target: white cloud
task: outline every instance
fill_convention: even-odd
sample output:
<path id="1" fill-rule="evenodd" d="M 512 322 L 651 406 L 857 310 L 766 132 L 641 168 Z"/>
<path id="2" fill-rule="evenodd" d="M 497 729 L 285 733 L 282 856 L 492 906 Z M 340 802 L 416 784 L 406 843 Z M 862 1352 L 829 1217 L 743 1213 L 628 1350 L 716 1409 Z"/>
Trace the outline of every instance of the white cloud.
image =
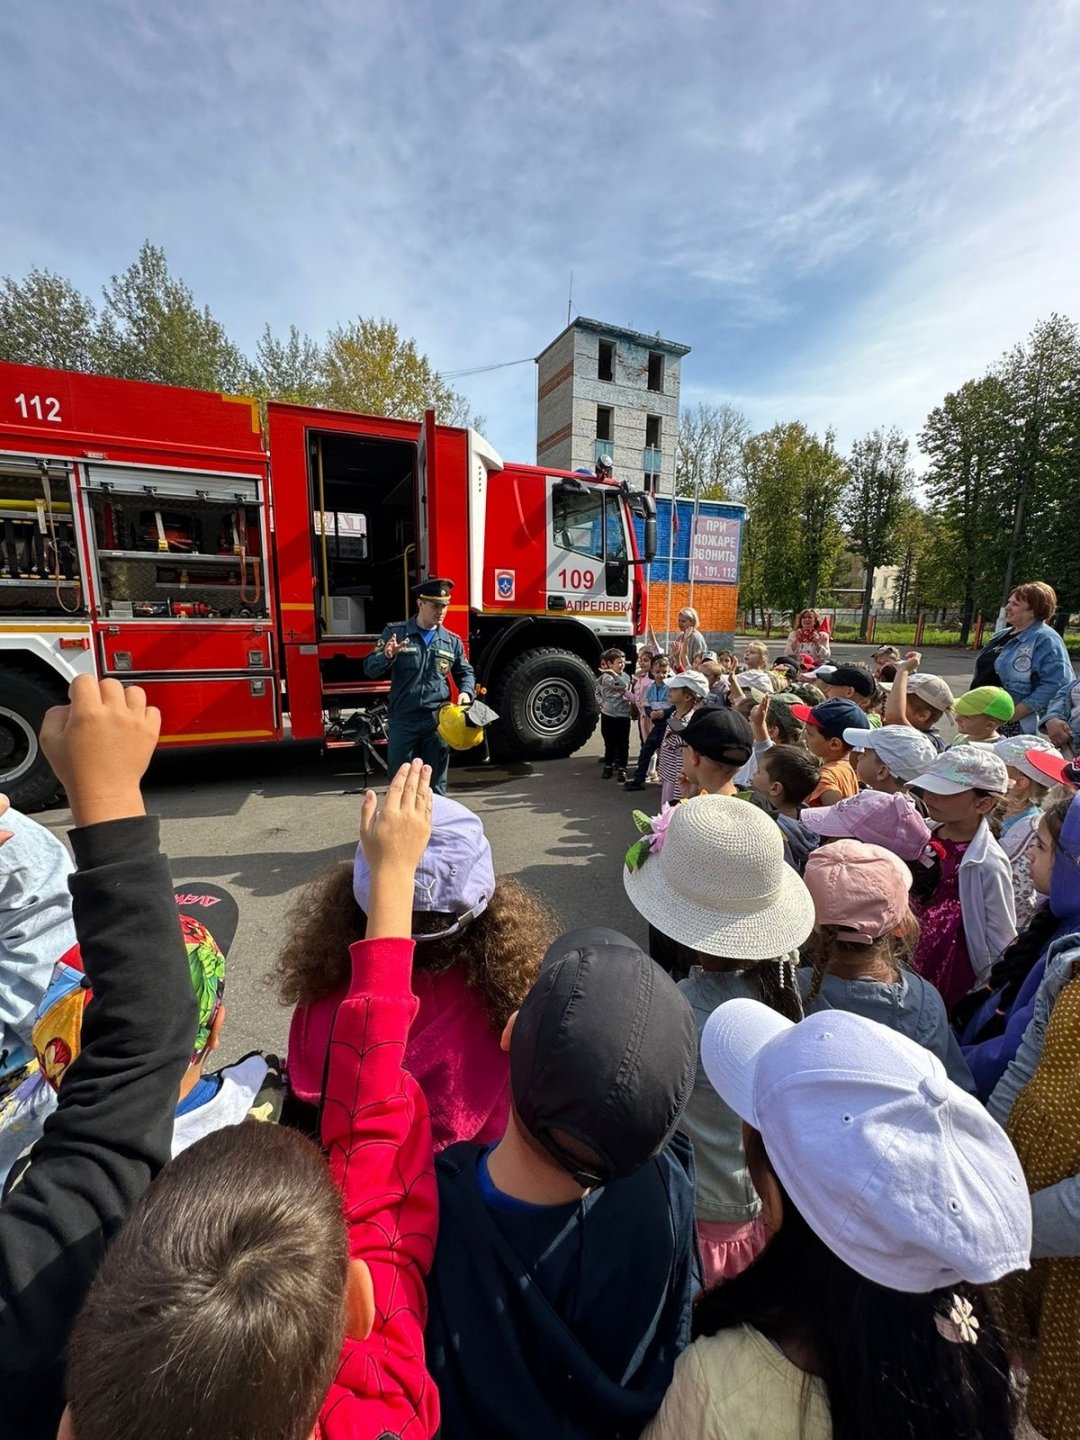
<path id="1" fill-rule="evenodd" d="M 10 0 L 0 15 L 0 127 L 27 139 L 6 152 L 9 203 L 0 222 L 0 271 L 50 265 L 92 292 L 149 237 L 248 347 L 267 319 L 280 331 L 293 322 L 315 333 L 358 312 L 388 314 L 447 370 L 536 354 L 564 323 L 570 269 L 581 310 L 691 343 L 683 374 L 689 398 L 739 396 L 756 424 L 796 415 L 848 437 L 880 422 L 916 430 L 929 407 L 1054 308 L 1080 312 L 1076 287 L 1078 10 L 1074 0 L 1031 0 L 1015 9 L 966 0 L 888 8 L 788 0 L 553 2 L 541 10 L 485 0 L 393 8 L 325 0 L 298 7 L 198 0 L 166 10 L 133 0 L 101 0 L 93 7 Z M 503 454 L 531 457 L 536 376 L 527 366 L 461 381 Z"/>

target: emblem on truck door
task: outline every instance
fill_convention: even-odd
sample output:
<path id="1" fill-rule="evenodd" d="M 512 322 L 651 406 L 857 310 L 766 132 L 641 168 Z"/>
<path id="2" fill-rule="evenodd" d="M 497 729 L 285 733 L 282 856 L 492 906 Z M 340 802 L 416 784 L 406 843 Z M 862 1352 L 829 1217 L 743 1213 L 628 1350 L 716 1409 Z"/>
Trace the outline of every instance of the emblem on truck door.
<path id="1" fill-rule="evenodd" d="M 495 582 L 497 598 L 502 601 L 512 601 L 515 597 L 515 578 L 516 574 L 515 570 L 495 569 Z"/>

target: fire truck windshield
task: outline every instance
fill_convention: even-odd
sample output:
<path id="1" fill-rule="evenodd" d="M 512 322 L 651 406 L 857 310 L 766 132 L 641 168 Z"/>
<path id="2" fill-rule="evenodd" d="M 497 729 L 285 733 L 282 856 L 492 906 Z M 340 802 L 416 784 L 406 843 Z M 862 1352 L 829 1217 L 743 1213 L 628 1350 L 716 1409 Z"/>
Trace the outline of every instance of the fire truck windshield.
<path id="1" fill-rule="evenodd" d="M 621 498 L 618 493 L 591 487 L 556 486 L 552 495 L 552 522 L 554 543 L 561 549 L 572 551 L 597 560 L 618 561 L 627 559 L 627 546 Z"/>

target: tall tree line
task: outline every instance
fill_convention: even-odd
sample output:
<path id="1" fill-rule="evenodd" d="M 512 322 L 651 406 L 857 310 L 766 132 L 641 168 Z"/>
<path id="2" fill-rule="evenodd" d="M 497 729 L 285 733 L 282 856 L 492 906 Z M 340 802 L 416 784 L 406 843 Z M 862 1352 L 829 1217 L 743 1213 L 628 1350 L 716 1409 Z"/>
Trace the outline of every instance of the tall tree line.
<path id="1" fill-rule="evenodd" d="M 978 378 L 967 380 L 930 412 L 918 438 L 927 469 L 916 478 L 907 440 L 894 429 L 877 428 L 839 455 L 831 432 L 817 437 L 799 422 L 787 422 L 755 435 L 743 415 L 729 406 L 700 405 L 682 415 L 676 459 L 677 494 L 738 501 L 747 505 L 740 595 L 750 614 L 834 600 L 847 605 L 861 598 L 864 634 L 874 573 L 885 565 L 898 567 L 896 605 L 904 615 L 926 608 L 958 614 L 964 642 L 979 611 L 992 622 L 1012 587 L 1024 579 L 1041 578 L 1055 586 L 1064 612 L 1080 610 L 1080 551 L 1072 530 L 1080 510 L 1080 332 L 1074 321 L 1054 313 Z"/>
<path id="2" fill-rule="evenodd" d="M 468 400 L 449 386 L 410 339 L 403 338 L 390 320 L 362 316 L 332 328 L 321 343 L 292 326 L 284 338 L 265 328 L 252 356 L 245 356 L 207 306 L 200 307 L 187 284 L 171 274 L 164 251 L 147 241 L 130 267 L 104 284 L 98 304 L 62 276 L 36 268 L 20 279 L 8 276 L 0 280 L 0 359 L 189 387 L 255 395 L 263 401 L 275 399 L 376 414 L 418 418 L 431 406 L 446 423 L 470 423 Z"/>

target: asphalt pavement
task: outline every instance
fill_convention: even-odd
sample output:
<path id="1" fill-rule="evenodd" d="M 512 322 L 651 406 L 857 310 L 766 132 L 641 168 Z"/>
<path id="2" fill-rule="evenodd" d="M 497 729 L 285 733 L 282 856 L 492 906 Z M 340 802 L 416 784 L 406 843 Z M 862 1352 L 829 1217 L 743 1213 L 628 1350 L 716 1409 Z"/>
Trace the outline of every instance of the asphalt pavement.
<path id="1" fill-rule="evenodd" d="M 340 751 L 322 757 L 317 746 L 285 743 L 279 746 L 164 754 L 153 762 L 145 787 L 148 810 L 161 816 L 163 840 L 178 885 L 210 880 L 232 890 L 240 907 L 239 929 L 228 960 L 225 1002 L 227 1014 L 220 1060 L 226 1063 L 255 1048 L 283 1053 L 289 1018 L 264 980 L 286 935 L 286 914 L 298 890 L 331 864 L 353 856 L 363 781 L 353 752 Z M 507 765 L 454 764 L 449 793 L 481 816 L 494 851 L 496 870 L 531 886 L 560 914 L 567 928 L 603 922 L 645 944 L 646 928 L 624 896 L 621 859 L 636 836 L 630 811 L 658 804 L 659 788 L 632 795 L 600 777 L 598 731 L 583 751 L 565 760 Z M 942 675 L 958 692 L 966 688 L 971 669 L 971 651 L 927 651 L 923 669 Z M 53 809 L 35 817 L 62 837 L 71 821 L 67 809 Z M 872 647 L 835 646 L 836 659 L 867 658 Z"/>

